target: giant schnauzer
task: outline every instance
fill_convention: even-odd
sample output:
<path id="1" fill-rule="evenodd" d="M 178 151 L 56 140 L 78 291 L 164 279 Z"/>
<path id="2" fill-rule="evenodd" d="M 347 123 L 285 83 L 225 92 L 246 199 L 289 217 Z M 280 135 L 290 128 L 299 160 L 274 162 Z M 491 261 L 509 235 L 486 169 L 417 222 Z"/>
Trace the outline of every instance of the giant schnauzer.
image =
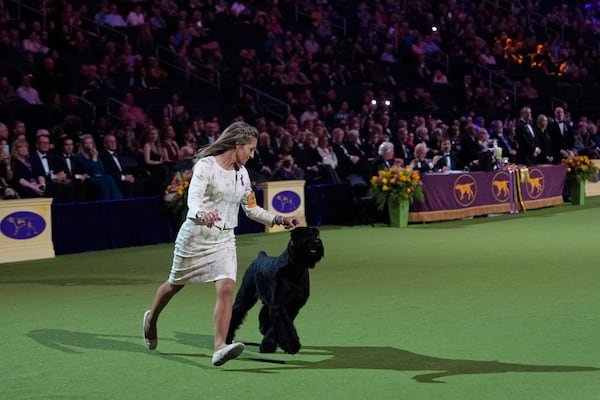
<path id="1" fill-rule="evenodd" d="M 309 268 L 314 268 L 316 263 L 324 256 L 324 249 L 317 227 L 298 227 L 291 231 L 291 237 L 285 250 L 279 257 L 272 257 L 261 251 L 245 272 L 242 282 L 234 303 L 232 317 L 227 338 L 227 343 L 231 343 L 236 331 L 243 321 L 249 309 L 253 307 L 259 299 L 263 305 L 259 315 L 259 330 L 264 337 L 260 346 L 260 353 L 274 353 L 279 345 L 286 353 L 294 354 L 298 352 L 301 346 L 297 332 L 293 322 L 300 310 L 306 303 L 309 297 Z"/>

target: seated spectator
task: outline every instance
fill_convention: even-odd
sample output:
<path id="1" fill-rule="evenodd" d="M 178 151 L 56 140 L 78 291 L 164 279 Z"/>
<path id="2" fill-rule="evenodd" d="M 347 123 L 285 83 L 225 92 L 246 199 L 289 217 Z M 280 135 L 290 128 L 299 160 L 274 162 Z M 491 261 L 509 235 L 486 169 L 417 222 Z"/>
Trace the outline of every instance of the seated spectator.
<path id="1" fill-rule="evenodd" d="M 444 138 L 441 143 L 440 147 L 440 152 L 438 156 L 434 165 L 434 171 L 440 172 L 444 172 L 452 170 L 461 170 L 463 166 L 461 166 L 456 152 L 452 148 L 452 143 L 450 138 Z"/>
<path id="2" fill-rule="evenodd" d="M 596 159 L 600 158 L 600 149 L 592 139 L 597 129 L 595 125 L 586 121 L 580 121 L 575 127 L 572 133 L 572 151 L 577 155 L 587 156 Z"/>
<path id="3" fill-rule="evenodd" d="M 93 136 L 89 134 L 84 134 L 81 139 L 80 146 L 77 158 L 81 165 L 84 172 L 88 175 L 93 188 L 95 199 L 104 200 L 119 200 L 123 198 L 123 195 L 119 189 L 111 175 L 107 174 L 103 164 L 99 157 L 99 153 L 96 147 Z"/>
<path id="4" fill-rule="evenodd" d="M 64 136 L 61 142 L 61 151 L 58 158 L 62 158 L 62 165 L 61 169 L 65 172 L 67 182 L 62 193 L 62 198 L 58 199 L 54 198 L 59 202 L 75 202 L 84 201 L 92 199 L 91 184 L 89 180 L 90 176 L 84 172 L 79 160 L 74 153 L 74 140 L 68 136 Z"/>
<path id="5" fill-rule="evenodd" d="M 434 160 L 426 158 L 428 151 L 427 145 L 423 142 L 416 144 L 414 151 L 414 159 L 410 162 L 409 166 L 412 170 L 417 171 L 422 174 L 425 173 L 430 172 L 434 170 Z M 435 161 L 438 162 L 437 158 Z"/>
<path id="6" fill-rule="evenodd" d="M 44 196 L 45 190 L 45 177 L 42 175 L 37 175 L 33 173 L 32 167 L 29 156 L 29 146 L 26 140 L 20 139 L 13 142 L 11 151 L 12 163 L 12 168 L 14 175 L 12 185 L 21 198 L 34 198 Z"/>
<path id="7" fill-rule="evenodd" d="M 192 130 L 192 126 L 188 126 L 184 128 L 180 141 L 178 141 L 179 147 L 180 149 L 185 146 L 192 148 L 195 151 L 197 151 L 199 147 L 196 138 L 196 136 Z"/>
<path id="8" fill-rule="evenodd" d="M 143 25 L 145 21 L 145 17 L 142 8 L 143 7 L 139 4 L 135 4 L 134 8 L 128 13 L 125 23 L 126 21 L 126 26 L 131 27 L 137 27 Z"/>
<path id="9" fill-rule="evenodd" d="M 137 128 L 145 125 L 149 122 L 149 118 L 142 108 L 137 105 L 135 101 L 135 95 L 131 92 L 126 92 L 123 103 L 120 109 L 120 114 L 122 119 L 124 120 L 128 119 L 134 122 Z"/>
<path id="10" fill-rule="evenodd" d="M 178 93 L 171 93 L 169 104 L 166 104 L 163 110 L 163 116 L 168 117 L 172 123 L 181 128 L 185 124 L 188 122 L 189 116 L 185 106 L 180 101 L 180 97 Z"/>
<path id="11" fill-rule="evenodd" d="M 377 157 L 371 162 L 370 171 L 370 177 L 377 176 L 379 171 L 388 170 L 393 167 L 398 168 L 403 167 L 403 159 L 399 158 L 396 158 L 394 150 L 394 144 L 388 141 L 385 141 L 380 144 L 378 148 Z"/>
<path id="12" fill-rule="evenodd" d="M 175 138 L 176 134 L 174 127 L 172 125 L 168 125 L 162 129 L 161 145 L 163 150 L 164 157 L 164 161 L 167 165 L 171 165 L 179 160 L 179 156 L 180 152 L 179 146 Z"/>
<path id="13" fill-rule="evenodd" d="M 36 139 L 35 143 L 36 149 L 30 153 L 29 160 L 31 164 L 34 176 L 44 176 L 45 190 L 45 196 L 52 197 L 57 201 L 61 201 L 63 194 L 63 186 L 67 184 L 67 178 L 63 168 L 63 163 L 54 150 L 53 151 L 49 131 L 45 129 L 39 129 L 36 134 Z"/>
<path id="14" fill-rule="evenodd" d="M 497 141 L 498 146 L 502 148 L 502 152 L 503 158 L 508 158 L 509 162 L 514 163 L 516 162 L 517 144 L 514 136 L 510 137 L 504 130 L 503 124 L 501 120 L 494 120 L 491 124 L 492 129 L 491 130 L 490 138 Z"/>
<path id="15" fill-rule="evenodd" d="M 327 135 L 322 135 L 318 137 L 317 148 L 322 160 L 322 163 L 331 167 L 336 172 L 338 167 L 338 162 L 336 154 L 332 148 L 329 143 L 329 139 Z"/>
<path id="16" fill-rule="evenodd" d="M 290 152 L 281 154 L 279 163 L 270 180 L 272 181 L 293 180 L 304 180 L 304 174 L 303 170 L 298 167 L 295 163 L 294 158 Z"/>
<path id="17" fill-rule="evenodd" d="M 0 200 L 7 199 L 14 199 L 19 197 L 18 193 L 12 188 L 9 185 L 12 181 L 14 177 L 14 173 L 12 169 L 12 165 L 10 152 L 7 138 L 0 138 Z"/>
<path id="18" fill-rule="evenodd" d="M 0 79 L 0 104 L 8 104 L 13 103 L 20 100 L 15 91 L 13 87 L 6 76 L 2 76 Z"/>
<path id="19" fill-rule="evenodd" d="M 137 161 L 132 157 L 122 153 L 118 147 L 117 138 L 112 134 L 106 134 L 103 139 L 104 149 L 100 151 L 100 159 L 105 169 L 106 173 L 112 177 L 121 192 L 126 198 L 137 197 L 143 193 L 143 181 L 146 178 L 140 169 Z"/>
<path id="20" fill-rule="evenodd" d="M 48 53 L 49 48 L 42 43 L 36 31 L 31 31 L 27 37 L 23 40 L 22 47 L 25 52 L 36 54 L 40 54 L 44 55 Z"/>
<path id="21" fill-rule="evenodd" d="M 179 150 L 179 161 L 172 166 L 171 171 L 173 173 L 180 171 L 192 170 L 194 165 L 194 157 L 196 150 L 190 146 L 184 145 Z"/>
<path id="22" fill-rule="evenodd" d="M 447 85 L 449 84 L 448 77 L 443 73 L 441 69 L 436 69 L 432 77 L 432 84 L 441 85 Z"/>
<path id="23" fill-rule="evenodd" d="M 108 25 L 115 27 L 126 27 L 127 24 L 122 15 L 118 11 L 118 7 L 116 3 L 110 4 L 108 12 L 104 16 L 104 22 Z"/>
<path id="24" fill-rule="evenodd" d="M 271 143 L 271 137 L 268 132 L 260 132 L 255 156 L 259 157 L 262 163 L 264 170 L 262 171 L 266 176 L 270 176 L 275 169 L 277 165 L 279 160 L 279 156 L 277 152 L 275 147 Z"/>
<path id="25" fill-rule="evenodd" d="M 21 79 L 21 85 L 17 88 L 16 92 L 16 96 L 30 104 L 34 105 L 38 104 L 42 104 L 39 95 L 38 91 L 31 85 L 31 76 L 28 74 L 24 74 Z"/>
<path id="26" fill-rule="evenodd" d="M 332 183 L 332 175 L 333 171 L 330 166 L 323 164 L 321 156 L 317 148 L 317 138 L 315 138 L 312 132 L 307 132 L 305 136 L 298 163 L 299 167 L 303 170 L 307 184 L 326 183 Z"/>

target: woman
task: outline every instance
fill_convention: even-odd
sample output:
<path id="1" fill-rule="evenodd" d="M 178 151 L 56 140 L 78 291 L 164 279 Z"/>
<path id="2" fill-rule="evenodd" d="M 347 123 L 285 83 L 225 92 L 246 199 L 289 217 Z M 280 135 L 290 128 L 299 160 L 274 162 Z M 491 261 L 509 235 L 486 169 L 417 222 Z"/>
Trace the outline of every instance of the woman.
<path id="1" fill-rule="evenodd" d="M 152 125 L 146 128 L 144 135 L 144 143 L 142 148 L 143 158 L 143 164 L 150 177 L 148 184 L 148 192 L 153 195 L 160 194 L 164 189 L 163 184 L 165 184 L 168 174 L 168 168 L 164 161 L 167 159 L 166 152 L 161 143 L 158 129 Z"/>
<path id="2" fill-rule="evenodd" d="M 24 139 L 20 139 L 13 142 L 11 155 L 12 157 L 13 185 L 18 194 L 23 198 L 32 198 L 44 196 L 45 188 L 45 176 L 36 176 L 32 171 L 32 166 L 29 157 L 29 147 L 28 142 Z"/>
<path id="3" fill-rule="evenodd" d="M 243 122 L 235 122 L 225 129 L 215 142 L 201 149 L 197 155 L 188 194 L 188 217 L 179 230 L 175 245 L 173 261 L 169 278 L 157 290 L 151 309 L 145 312 L 143 320 L 143 336 L 147 348 L 152 351 L 158 346 L 157 321 L 161 312 L 171 299 L 187 283 L 215 282 L 217 297 L 214 312 L 214 351 L 212 365 L 219 366 L 240 355 L 244 348 L 242 343 L 226 344 L 226 337 L 232 313 L 233 294 L 237 270 L 237 260 L 234 231 L 240 205 L 249 218 L 269 226 L 277 223 L 291 229 L 298 223 L 295 217 L 275 216 L 257 205 L 245 164 L 254 155 L 258 135 L 256 129 Z"/>
<path id="4" fill-rule="evenodd" d="M 93 136 L 89 134 L 84 134 L 81 139 L 79 151 L 76 158 L 80 163 L 84 173 L 88 175 L 91 183 L 95 190 L 95 196 L 101 200 L 119 200 L 124 197 L 118 188 L 112 176 L 107 174 L 101 161 L 98 157 L 98 153 Z"/>
<path id="5" fill-rule="evenodd" d="M 167 125 L 163 130 L 163 136 L 161 142 L 161 144 L 165 158 L 165 163 L 172 164 L 179 161 L 179 152 L 180 148 L 176 140 L 176 133 L 174 127 L 171 125 Z"/>

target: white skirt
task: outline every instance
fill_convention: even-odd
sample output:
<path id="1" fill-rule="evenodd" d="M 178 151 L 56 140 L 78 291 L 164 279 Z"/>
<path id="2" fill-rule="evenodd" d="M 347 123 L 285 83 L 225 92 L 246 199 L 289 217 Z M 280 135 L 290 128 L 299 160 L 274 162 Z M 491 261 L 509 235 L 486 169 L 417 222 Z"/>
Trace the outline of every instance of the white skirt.
<path id="1" fill-rule="evenodd" d="M 222 230 L 215 227 L 209 228 L 203 225 L 198 225 L 188 218 L 181 226 L 176 239 L 172 266 L 168 281 L 172 284 L 179 285 L 190 283 L 198 283 L 211 282 L 227 278 L 235 281 L 237 273 L 237 261 L 236 242 L 233 228 Z"/>

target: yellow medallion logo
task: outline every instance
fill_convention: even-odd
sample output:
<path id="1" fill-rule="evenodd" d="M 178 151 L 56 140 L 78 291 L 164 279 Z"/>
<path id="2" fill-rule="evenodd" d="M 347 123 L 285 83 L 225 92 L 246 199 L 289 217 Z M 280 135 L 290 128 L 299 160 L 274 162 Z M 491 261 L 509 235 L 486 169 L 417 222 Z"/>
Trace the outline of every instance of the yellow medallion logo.
<path id="1" fill-rule="evenodd" d="M 492 186 L 491 188 L 493 196 L 497 201 L 502 203 L 508 201 L 510 195 L 509 180 L 509 174 L 505 171 L 498 171 L 494 176 L 492 180 Z"/>
<path id="2" fill-rule="evenodd" d="M 471 205 L 477 197 L 477 184 L 473 176 L 468 174 L 464 174 L 459 176 L 455 181 L 454 186 L 454 195 L 456 202 L 462 206 L 466 207 Z"/>

